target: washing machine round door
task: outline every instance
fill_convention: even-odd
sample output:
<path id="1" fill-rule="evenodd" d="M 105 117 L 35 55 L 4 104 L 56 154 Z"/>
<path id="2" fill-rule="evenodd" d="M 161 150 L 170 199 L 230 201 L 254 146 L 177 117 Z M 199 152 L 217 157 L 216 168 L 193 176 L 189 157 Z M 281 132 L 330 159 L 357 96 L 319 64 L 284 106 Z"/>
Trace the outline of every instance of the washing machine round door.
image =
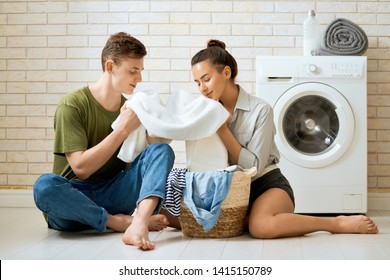
<path id="1" fill-rule="evenodd" d="M 303 167 L 312 168 L 318 168 L 326 166 L 336 161 L 345 154 L 352 142 L 355 128 L 355 123 L 352 110 L 348 102 L 341 93 L 332 87 L 321 83 L 301 83 L 289 89 L 279 98 L 274 107 L 275 121 L 277 128 L 277 134 L 275 140 L 280 152 L 286 159 L 295 164 Z"/>

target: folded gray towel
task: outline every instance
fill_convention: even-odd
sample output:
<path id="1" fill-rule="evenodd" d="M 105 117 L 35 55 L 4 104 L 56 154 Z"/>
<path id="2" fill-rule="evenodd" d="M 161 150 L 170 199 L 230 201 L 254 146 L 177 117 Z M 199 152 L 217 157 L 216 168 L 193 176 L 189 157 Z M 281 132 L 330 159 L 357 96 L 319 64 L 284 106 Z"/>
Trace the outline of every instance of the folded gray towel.
<path id="1" fill-rule="evenodd" d="M 324 32 L 322 40 L 320 40 L 320 46 L 318 55 L 363 55 L 368 47 L 368 42 L 367 37 L 364 31 L 357 25 L 351 21 L 343 18 L 338 18 L 331 22 L 326 28 Z"/>

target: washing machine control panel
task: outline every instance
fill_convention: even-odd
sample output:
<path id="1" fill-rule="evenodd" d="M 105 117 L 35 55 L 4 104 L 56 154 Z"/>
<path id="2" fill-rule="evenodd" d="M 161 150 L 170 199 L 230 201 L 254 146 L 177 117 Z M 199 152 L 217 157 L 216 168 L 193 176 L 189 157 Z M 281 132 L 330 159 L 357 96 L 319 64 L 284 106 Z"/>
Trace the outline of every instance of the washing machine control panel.
<path id="1" fill-rule="evenodd" d="M 361 78 L 363 75 L 363 71 L 364 71 L 362 63 L 357 63 L 345 61 L 331 61 L 333 62 L 321 63 L 306 63 L 302 65 L 301 77 L 327 77 L 338 78 L 336 77 L 345 78 Z"/>
<path id="2" fill-rule="evenodd" d="M 342 77 L 361 77 L 363 69 L 362 70 L 362 65 L 350 62 L 333 62 L 335 63 L 331 63 L 331 66 L 332 76 L 337 77 L 337 76 Z"/>

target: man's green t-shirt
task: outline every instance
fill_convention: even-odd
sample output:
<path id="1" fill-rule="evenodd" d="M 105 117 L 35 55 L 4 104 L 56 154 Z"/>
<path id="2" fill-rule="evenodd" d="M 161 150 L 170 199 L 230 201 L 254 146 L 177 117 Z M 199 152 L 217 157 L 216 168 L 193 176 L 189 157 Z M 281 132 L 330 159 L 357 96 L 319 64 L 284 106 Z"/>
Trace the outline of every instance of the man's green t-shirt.
<path id="1" fill-rule="evenodd" d="M 53 172 L 62 176 L 70 180 L 76 180 L 78 179 L 69 165 L 65 156 L 66 152 L 84 151 L 98 144 L 108 135 L 112 132 L 111 125 L 119 115 L 120 111 L 112 112 L 108 111 L 101 106 L 93 96 L 88 86 L 68 94 L 62 99 L 56 110 L 54 120 L 55 139 L 54 146 L 54 159 Z M 125 168 L 125 163 L 116 157 L 119 151 L 119 147 L 110 160 L 86 180 L 94 184 L 113 177 Z M 122 96 L 122 105 L 126 99 Z"/>

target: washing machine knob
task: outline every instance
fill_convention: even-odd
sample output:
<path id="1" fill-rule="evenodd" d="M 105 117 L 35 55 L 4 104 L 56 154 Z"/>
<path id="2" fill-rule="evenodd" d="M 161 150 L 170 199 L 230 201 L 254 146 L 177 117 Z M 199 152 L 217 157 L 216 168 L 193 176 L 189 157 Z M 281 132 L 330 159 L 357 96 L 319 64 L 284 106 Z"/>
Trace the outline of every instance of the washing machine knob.
<path id="1" fill-rule="evenodd" d="M 313 64 L 310 64 L 309 67 L 309 71 L 312 73 L 317 73 L 317 66 Z"/>

